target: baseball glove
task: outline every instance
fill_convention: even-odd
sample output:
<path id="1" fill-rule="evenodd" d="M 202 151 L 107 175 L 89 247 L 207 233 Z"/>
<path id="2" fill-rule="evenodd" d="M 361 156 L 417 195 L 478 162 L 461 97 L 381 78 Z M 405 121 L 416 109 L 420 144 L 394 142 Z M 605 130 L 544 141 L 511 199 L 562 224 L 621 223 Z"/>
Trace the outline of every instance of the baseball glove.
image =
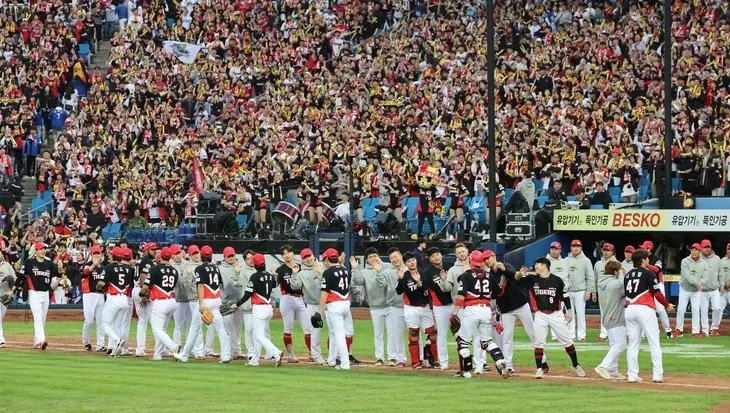
<path id="1" fill-rule="evenodd" d="M 451 332 L 455 335 L 457 334 L 461 326 L 461 322 L 458 316 L 459 315 L 454 314 L 450 317 L 449 321 L 450 327 Z"/>
<path id="2" fill-rule="evenodd" d="M 206 325 L 210 325 L 213 321 L 213 314 L 211 310 L 207 308 L 204 308 L 201 314 L 201 319 Z"/>
<path id="3" fill-rule="evenodd" d="M 103 293 L 105 289 L 105 282 L 100 280 L 100 281 L 97 282 L 96 287 L 96 291 L 100 293 Z"/>
<path id="4" fill-rule="evenodd" d="M 12 301 L 13 299 L 12 294 L 4 294 L 0 296 L 0 304 L 5 305 L 3 306 L 8 307 Z"/>
<path id="5" fill-rule="evenodd" d="M 322 328 L 324 324 L 321 316 L 320 313 L 316 312 L 311 316 L 311 323 L 314 328 Z"/>
<path id="6" fill-rule="evenodd" d="M 219 310 L 222 316 L 228 315 L 233 313 L 236 311 L 238 307 L 237 307 L 236 303 L 224 302 L 219 306 Z"/>

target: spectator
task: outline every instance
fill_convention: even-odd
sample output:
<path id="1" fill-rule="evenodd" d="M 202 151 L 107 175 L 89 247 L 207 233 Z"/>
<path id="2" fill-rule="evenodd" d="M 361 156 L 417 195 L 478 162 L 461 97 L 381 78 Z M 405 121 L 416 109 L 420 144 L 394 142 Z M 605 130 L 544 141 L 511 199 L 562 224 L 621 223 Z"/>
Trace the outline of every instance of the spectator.
<path id="1" fill-rule="evenodd" d="M 613 202 L 609 193 L 605 191 L 604 183 L 598 181 L 595 186 L 595 190 L 591 197 L 590 205 L 602 205 L 604 209 L 609 209 L 609 205 Z"/>
<path id="2" fill-rule="evenodd" d="M 586 196 L 585 191 L 583 188 L 577 188 L 575 191 L 575 196 L 576 200 L 579 204 L 579 209 L 590 209 L 591 207 L 591 200 Z"/>

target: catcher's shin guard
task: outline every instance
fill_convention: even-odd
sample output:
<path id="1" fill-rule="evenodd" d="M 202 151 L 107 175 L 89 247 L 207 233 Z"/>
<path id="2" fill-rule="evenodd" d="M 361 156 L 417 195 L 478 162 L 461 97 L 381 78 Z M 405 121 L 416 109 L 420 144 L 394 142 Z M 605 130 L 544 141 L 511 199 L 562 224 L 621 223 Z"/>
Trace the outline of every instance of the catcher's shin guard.
<path id="1" fill-rule="evenodd" d="M 481 345 L 482 349 L 488 351 L 493 360 L 496 361 L 504 359 L 504 356 L 500 348 L 490 340 L 486 341 L 481 341 Z"/>
<path id="2" fill-rule="evenodd" d="M 421 363 L 419 349 L 419 341 L 420 329 L 416 328 L 409 328 L 409 333 L 408 337 L 409 343 L 409 351 L 411 358 L 411 362 L 413 367 L 417 366 Z"/>
<path id="3" fill-rule="evenodd" d="M 430 343 L 428 350 L 430 354 L 429 360 L 432 366 L 439 364 L 438 352 L 437 343 L 438 334 L 436 329 L 433 325 L 432 327 L 426 329 L 425 332 Z"/>
<path id="4" fill-rule="evenodd" d="M 463 358 L 460 354 L 459 357 L 460 370 L 463 372 L 471 372 L 473 369 L 473 361 L 472 356 L 464 357 Z"/>

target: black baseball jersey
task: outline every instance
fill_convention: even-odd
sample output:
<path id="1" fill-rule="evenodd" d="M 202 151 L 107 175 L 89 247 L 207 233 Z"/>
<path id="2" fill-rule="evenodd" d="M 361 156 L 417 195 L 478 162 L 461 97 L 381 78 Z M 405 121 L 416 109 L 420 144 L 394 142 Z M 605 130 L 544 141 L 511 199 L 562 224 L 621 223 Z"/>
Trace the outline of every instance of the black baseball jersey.
<path id="1" fill-rule="evenodd" d="M 490 305 L 491 299 L 497 297 L 500 293 L 499 280 L 494 273 L 488 272 L 482 269 L 470 269 L 463 273 L 459 279 L 459 284 L 458 295 L 464 297 L 464 307 L 475 305 Z"/>
<path id="2" fill-rule="evenodd" d="M 279 285 L 280 289 L 282 295 L 302 296 L 302 291 L 292 289 L 291 282 L 293 271 L 290 267 L 283 263 L 276 271 L 277 277 L 277 281 Z"/>
<path id="3" fill-rule="evenodd" d="M 151 267 L 147 278 L 145 281 L 145 285 L 149 286 L 150 292 L 150 299 L 166 299 L 175 297 L 174 288 L 178 281 L 179 277 L 179 273 L 175 268 L 168 264 L 162 264 Z"/>
<path id="4" fill-rule="evenodd" d="M 241 305 L 250 298 L 253 305 L 268 305 L 272 293 L 276 285 L 276 277 L 268 272 L 258 271 L 252 274 L 247 285 L 244 295 L 237 304 Z"/>
<path id="5" fill-rule="evenodd" d="M 515 272 L 513 267 L 509 264 L 505 264 L 506 270 L 504 271 L 498 270 L 494 271 L 497 279 L 500 279 L 503 274 L 507 280 L 501 294 L 497 298 L 497 305 L 501 313 L 507 313 L 520 308 L 528 302 L 528 297 L 525 291 L 531 287 L 530 280 L 526 277 L 517 282 L 514 278 Z"/>
<path id="6" fill-rule="evenodd" d="M 655 305 L 654 294 L 661 291 L 661 287 L 654 272 L 645 268 L 641 267 L 632 269 L 627 273 L 624 279 L 624 290 L 627 301 L 627 305 L 639 304 L 648 306 L 654 309 Z"/>
<path id="7" fill-rule="evenodd" d="M 323 273 L 322 277 L 321 290 L 328 293 L 327 299 L 327 303 L 338 301 L 350 301 L 350 294 L 351 274 L 345 267 L 337 265 L 326 269 Z"/>
<path id="8" fill-rule="evenodd" d="M 82 293 L 96 293 L 96 285 L 98 281 L 104 281 L 104 276 L 103 272 L 105 267 L 102 262 L 95 266 L 94 267 L 93 262 L 86 262 L 83 267 L 82 272 L 84 279 L 82 282 Z"/>
<path id="9" fill-rule="evenodd" d="M 420 287 L 418 285 L 413 279 L 410 271 L 405 271 L 403 278 L 399 279 L 396 289 L 396 294 L 403 295 L 404 305 L 423 307 L 429 305 L 430 301 L 429 290 L 423 281 Z"/>
<path id="10" fill-rule="evenodd" d="M 28 289 L 34 291 L 49 291 L 50 287 L 51 279 L 58 276 L 57 266 L 50 259 L 46 258 L 42 261 L 39 261 L 35 258 L 30 258 L 25 261 L 21 267 L 19 272 L 20 276 L 16 278 L 16 288 L 22 288 L 24 283 L 26 284 Z"/>
<path id="11" fill-rule="evenodd" d="M 453 304 L 452 296 L 450 292 L 443 292 L 439 286 L 439 282 L 441 281 L 441 273 L 446 274 L 452 265 L 443 264 L 441 268 L 437 268 L 430 264 L 429 264 L 422 280 L 429 292 L 431 301 L 434 306 L 444 306 Z"/>
<path id="12" fill-rule="evenodd" d="M 113 263 L 104 267 L 102 273 L 103 279 L 106 283 L 107 293 L 114 295 L 121 295 L 125 294 L 128 287 L 132 284 L 134 276 L 134 271 L 130 266 L 119 263 Z"/>
<path id="13" fill-rule="evenodd" d="M 154 265 L 154 261 L 148 255 L 144 255 L 140 260 L 137 267 L 137 271 L 134 281 L 137 282 L 139 281 L 141 274 L 149 274 L 151 269 Z"/>
<path id="14" fill-rule="evenodd" d="M 551 273 L 548 277 L 544 278 L 537 275 L 531 275 L 524 277 L 528 279 L 531 285 L 530 294 L 530 303 L 533 311 L 548 312 L 546 313 L 561 311 L 561 301 L 565 302 L 566 309 L 571 309 L 570 300 L 563 281 L 560 277 Z"/>
<path id="15" fill-rule="evenodd" d="M 196 285 L 204 285 L 204 298 L 220 298 L 221 278 L 219 267 L 210 263 L 205 263 L 196 267 L 195 272 L 195 277 Z"/>

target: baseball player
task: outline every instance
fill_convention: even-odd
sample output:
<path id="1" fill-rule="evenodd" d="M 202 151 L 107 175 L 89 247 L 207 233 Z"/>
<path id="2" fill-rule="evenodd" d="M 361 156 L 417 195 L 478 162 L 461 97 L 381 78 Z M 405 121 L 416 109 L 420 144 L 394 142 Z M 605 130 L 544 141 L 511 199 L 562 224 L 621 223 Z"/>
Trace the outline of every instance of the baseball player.
<path id="1" fill-rule="evenodd" d="M 390 267 L 383 271 L 378 273 L 376 277 L 376 284 L 381 287 L 385 288 L 386 302 L 388 305 L 388 314 L 386 320 L 386 327 L 388 331 L 388 341 L 387 345 L 388 363 L 389 367 L 397 367 L 401 368 L 406 366 L 406 355 L 404 342 L 406 328 L 403 304 L 403 300 L 396 292 L 398 281 L 398 272 L 402 270 L 405 271 L 405 267 L 401 253 L 397 247 L 391 247 L 388 252 L 390 263 Z"/>
<path id="2" fill-rule="evenodd" d="M 187 293 L 191 295 L 194 294 L 197 298 L 197 286 L 195 283 L 195 269 L 203 263 L 201 256 L 201 249 L 196 245 L 190 245 L 187 250 L 188 258 L 183 268 L 185 274 L 180 276 L 185 278 L 188 288 Z M 206 356 L 218 357 L 221 355 L 214 352 L 213 346 L 215 339 L 215 329 L 211 328 L 207 328 L 205 334 L 202 333 L 202 322 L 200 326 L 201 331 L 197 339 L 198 341 L 193 349 L 193 354 L 196 359 L 205 359 Z M 200 310 L 198 303 L 198 298 L 190 302 L 191 307 L 191 319 L 195 312 Z"/>
<path id="3" fill-rule="evenodd" d="M 350 360 L 346 337 L 346 319 L 351 318 L 350 305 L 350 297 L 351 275 L 344 266 L 340 265 L 340 255 L 334 248 L 329 248 L 321 255 L 325 270 L 322 275 L 321 290 L 318 311 L 311 319 L 321 321 L 321 314 L 326 310 L 326 317 L 331 337 L 328 354 L 327 365 L 342 370 L 350 370 Z M 339 357 L 341 364 L 336 364 Z"/>
<path id="4" fill-rule="evenodd" d="M 160 249 L 156 243 L 147 243 L 142 246 L 143 255 L 139 261 L 137 268 L 137 273 L 135 279 L 135 285 L 132 291 L 132 297 L 138 318 L 136 329 L 136 346 L 135 357 L 146 357 L 145 349 L 146 345 L 147 328 L 151 314 L 151 306 L 147 306 L 147 302 L 143 302 L 142 297 L 140 293 L 151 268 L 155 265 L 155 261 L 159 259 Z"/>
<path id="5" fill-rule="evenodd" d="M 81 285 L 83 296 L 83 300 L 84 322 L 82 332 L 82 343 L 88 352 L 92 350 L 90 339 L 91 325 L 96 323 L 96 352 L 105 352 L 108 350 L 104 345 L 104 331 L 102 321 L 102 315 L 104 304 L 104 294 L 96 290 L 96 286 L 99 281 L 103 281 L 103 249 L 100 245 L 95 245 L 90 248 L 91 260 L 84 265 L 82 269 L 82 280 Z"/>
<path id="6" fill-rule="evenodd" d="M 488 250 L 483 255 L 486 269 L 496 277 L 502 286 L 502 293 L 496 297 L 497 306 L 501 314 L 501 323 L 503 330 L 501 334 L 502 342 L 500 346 L 504 355 L 507 371 L 510 376 L 515 374 L 513 365 L 514 343 L 514 332 L 516 320 L 519 319 L 532 343 L 535 339 L 532 313 L 528 304 L 527 296 L 523 290 L 530 287 L 527 278 L 517 282 L 514 277 L 516 270 L 511 266 L 498 262 L 494 253 Z M 543 358 L 543 363 L 541 367 L 546 375 L 549 371 L 549 366 L 545 355 Z M 504 276 L 504 284 L 502 281 Z"/>
<path id="7" fill-rule="evenodd" d="M 310 318 L 317 312 L 321 293 L 322 275 L 323 271 L 322 264 L 317 262 L 311 249 L 305 248 L 300 253 L 300 257 L 302 261 L 302 265 L 299 271 L 293 274 L 291 281 L 291 287 L 295 290 L 301 290 L 302 292 L 308 314 Z M 312 362 L 327 365 L 326 361 L 322 358 L 321 351 L 321 328 L 313 328 L 311 335 L 310 357 Z"/>
<path id="8" fill-rule="evenodd" d="M 13 294 L 12 293 L 16 278 L 16 274 L 14 268 L 8 262 L 1 258 L 0 259 L 0 296 L 7 295 L 11 303 Z M 3 332 L 2 321 L 8 308 L 4 305 L 0 304 L 0 348 L 5 347 L 5 340 Z"/>
<path id="9" fill-rule="evenodd" d="M 724 302 L 723 307 L 723 311 L 726 306 L 730 305 L 730 242 L 726 247 L 726 256 L 721 259 L 722 272 L 724 277 L 724 291 L 721 291 L 720 295 Z M 722 321 L 721 317 L 718 324 L 718 330 L 717 335 L 719 335 L 719 325 Z"/>
<path id="10" fill-rule="evenodd" d="M 700 329 L 700 321 L 701 295 L 704 285 L 709 277 L 709 268 L 706 262 L 702 260 L 700 256 L 702 248 L 698 242 L 691 245 L 690 256 L 684 258 L 681 262 L 681 276 L 679 288 L 679 298 L 676 315 L 676 322 L 675 329 L 671 336 L 675 338 L 683 337 L 684 317 L 688 303 L 691 303 L 692 311 L 692 338 L 701 338 Z"/>
<path id="11" fill-rule="evenodd" d="M 724 292 L 724 275 L 722 271 L 722 266 L 720 258 L 714 254 L 711 243 L 707 238 L 701 241 L 702 252 L 701 259 L 708 264 L 708 277 L 703 286 L 701 294 L 701 325 L 702 333 L 707 336 L 712 335 L 719 335 L 719 323 L 724 310 L 723 299 L 720 292 Z M 710 303 L 712 306 L 712 323 L 710 327 L 708 314 Z"/>
<path id="12" fill-rule="evenodd" d="M 180 350 L 179 346 L 169 336 L 166 331 L 166 326 L 176 309 L 176 304 L 174 289 L 179 279 L 179 272 L 168 263 L 172 257 L 172 251 L 167 247 L 160 249 L 160 264 L 153 266 L 150 270 L 139 293 L 143 307 L 150 303 L 150 322 L 155 340 L 155 348 L 152 360 L 157 361 L 162 360 L 163 351 L 167 348 L 175 358 Z"/>
<path id="13" fill-rule="evenodd" d="M 312 326 L 307 314 L 306 308 L 301 290 L 295 290 L 291 288 L 291 276 L 299 270 L 299 266 L 294 260 L 294 254 L 291 245 L 286 244 L 279 249 L 284 262 L 276 271 L 278 284 L 281 290 L 280 307 L 284 328 L 283 340 L 288 356 L 288 362 L 297 364 L 298 360 L 293 351 L 292 340 L 291 336 L 293 332 L 295 319 L 298 321 L 304 333 L 305 343 L 311 354 L 311 332 Z"/>
<path id="14" fill-rule="evenodd" d="M 235 310 L 250 299 L 252 303 L 252 312 L 253 334 L 256 341 L 254 347 L 253 353 L 250 360 L 247 364 L 249 366 L 258 366 L 260 357 L 261 347 L 264 347 L 268 353 L 275 354 L 275 364 L 278 368 L 281 364 L 284 353 L 279 350 L 267 337 L 266 332 L 269 322 L 273 315 L 273 307 L 271 303 L 271 294 L 276 285 L 276 277 L 266 271 L 266 260 L 263 254 L 255 254 L 252 258 L 252 263 L 257 271 L 250 278 L 243 296 L 235 303 L 230 306 L 231 310 Z"/>
<path id="15" fill-rule="evenodd" d="M 45 324 L 50 300 L 49 295 L 51 278 L 58 276 L 57 266 L 51 260 L 46 257 L 46 246 L 43 242 L 38 242 L 33 245 L 34 251 L 33 257 L 26 260 L 21 267 L 18 276 L 16 277 L 15 284 L 11 290 L 11 295 L 17 290 L 23 290 L 24 300 L 27 301 L 32 313 L 34 322 L 34 348 L 44 350 L 46 349 L 48 344 L 45 335 Z M 25 300 L 26 296 L 27 290 L 27 300 Z"/>
<path id="16" fill-rule="evenodd" d="M 133 260 L 134 254 L 130 248 L 123 246 L 121 251 L 122 255 L 121 264 L 129 268 L 132 275 L 131 279 L 132 281 L 126 290 L 125 293 L 127 300 L 127 307 L 123 311 L 121 317 L 121 323 L 119 327 L 120 337 L 124 342 L 124 347 L 119 355 L 124 356 L 131 354 L 129 347 L 129 334 L 132 316 L 133 308 L 132 290 L 136 273 Z"/>
<path id="17" fill-rule="evenodd" d="M 108 338 L 111 352 L 109 356 L 114 358 L 120 355 L 126 344 L 122 337 L 121 327 L 123 317 L 125 317 L 129 306 L 129 300 L 127 296 L 127 291 L 133 282 L 134 276 L 134 272 L 132 268 L 121 263 L 124 256 L 124 249 L 115 246 L 112 250 L 112 262 L 104 267 L 102 271 L 103 279 L 97 282 L 94 287 L 96 291 L 102 294 L 106 294 L 106 302 L 103 308 L 103 332 Z"/>
<path id="18" fill-rule="evenodd" d="M 438 340 L 437 344 L 440 366 L 442 370 L 448 369 L 448 363 L 449 359 L 448 354 L 447 339 L 448 335 L 446 333 L 449 329 L 449 319 L 454 310 L 454 306 L 451 295 L 451 291 L 445 291 L 441 289 L 440 283 L 448 278 L 448 271 L 452 266 L 444 264 L 442 254 L 438 248 L 432 247 L 427 250 L 427 254 L 429 263 L 423 276 L 423 281 L 429 292 L 433 308 L 433 312 L 437 331 L 441 331 L 443 333 L 438 335 Z"/>
<path id="19" fill-rule="evenodd" d="M 624 276 L 622 272 L 622 264 L 617 261 L 612 261 L 607 263 L 599 280 L 598 292 L 603 308 L 601 315 L 603 324 L 608 331 L 609 350 L 600 364 L 593 370 L 603 378 L 610 380 L 623 380 L 626 378 L 618 372 L 618 363 L 620 355 L 627 347 L 627 332 L 624 314 L 624 308 L 626 304 L 624 289 Z"/>
<path id="20" fill-rule="evenodd" d="M 252 305 L 250 300 L 242 305 L 243 310 L 244 332 L 244 339 L 248 357 L 250 360 L 256 341 L 253 335 Z M 251 277 L 256 271 L 253 265 L 252 259 L 255 254 L 253 250 L 249 249 L 243 252 L 243 263 L 241 272 L 243 285 L 245 290 Z M 271 360 L 275 359 L 275 353 L 270 353 L 267 351 L 264 359 Z M 270 325 L 266 324 L 266 338 L 271 341 L 269 326 Z"/>
<path id="21" fill-rule="evenodd" d="M 352 271 L 352 285 L 363 286 L 365 295 L 370 311 L 371 317 L 373 324 L 376 366 L 381 366 L 385 364 L 385 353 L 383 341 L 389 309 L 386 293 L 387 287 L 380 286 L 377 282 L 378 274 L 385 271 L 384 265 L 380 259 L 376 248 L 370 247 L 365 251 L 365 257 L 366 261 L 363 269 L 358 269 L 358 260 L 351 256 L 350 260 Z M 393 332 L 388 328 L 387 336 L 391 336 Z"/>
<path id="22" fill-rule="evenodd" d="M 575 317 L 570 317 L 569 323 L 572 328 L 569 331 L 572 339 L 576 339 L 580 342 L 586 342 L 586 328 L 585 309 L 586 303 L 589 299 L 595 302 L 597 298 L 595 292 L 595 277 L 592 265 L 590 259 L 585 256 L 582 250 L 582 242 L 576 239 L 571 242 L 571 252 L 565 259 L 565 263 L 570 281 L 569 286 L 567 290 L 570 295 L 570 300 L 574 307 Z M 565 302 L 567 308 L 567 299 Z M 575 325 L 577 322 L 577 329 Z"/>
<path id="23" fill-rule="evenodd" d="M 594 291 L 597 291 L 598 282 L 604 275 L 605 266 L 608 262 L 617 260 L 614 254 L 615 248 L 613 244 L 606 242 L 601 247 L 603 257 L 594 264 L 595 283 L 594 287 Z M 599 336 L 596 340 L 600 342 L 608 340 L 608 332 L 603 324 L 601 326 Z M 602 306 L 600 300 L 600 296 L 598 296 L 599 308 L 602 315 Z"/>
<path id="24" fill-rule="evenodd" d="M 202 263 L 195 268 L 195 281 L 197 292 L 197 310 L 193 316 L 185 346 L 181 353 L 172 355 L 177 361 L 187 362 L 197 341 L 199 335 L 201 335 L 202 313 L 207 309 L 213 313 L 213 318 L 211 326 L 217 335 L 221 346 L 220 363 L 224 364 L 231 361 L 231 351 L 230 338 L 225 331 L 223 317 L 219 310 L 221 303 L 221 285 L 222 277 L 218 266 L 212 264 L 213 249 L 206 245 L 200 249 Z"/>
<path id="25" fill-rule="evenodd" d="M 534 347 L 534 353 L 536 368 L 535 379 L 542 379 L 544 374 L 543 365 L 544 347 L 548 332 L 548 328 L 552 328 L 558 339 L 571 359 L 573 372 L 579 377 L 585 377 L 585 373 L 578 362 L 576 350 L 568 331 L 568 324 L 573 317 L 570 294 L 565 289 L 565 284 L 561 278 L 551 273 L 550 268 L 550 261 L 546 258 L 538 258 L 535 262 L 534 268 L 536 273 L 528 275 L 526 266 L 517 272 L 514 277 L 517 282 L 526 277 L 530 287 L 530 300 L 534 314 L 534 332 L 535 336 Z M 565 303 L 566 310 L 565 315 L 561 309 L 561 300 Z M 579 299 L 583 299 L 582 294 Z"/>
<path id="26" fill-rule="evenodd" d="M 625 247 L 624 254 L 625 259 L 621 263 L 621 276 L 623 276 L 630 271 L 633 267 L 633 263 L 631 259 L 631 256 L 635 249 L 633 246 L 629 245 Z"/>
<path id="27" fill-rule="evenodd" d="M 657 280 L 655 273 L 647 268 L 649 264 L 649 255 L 646 250 L 640 249 L 631 254 L 634 265 L 634 269 L 629 272 L 624 279 L 624 292 L 626 300 L 625 318 L 629 340 L 627 355 L 628 369 L 628 383 L 635 383 L 643 380 L 638 376 L 639 371 L 638 356 L 642 334 L 646 337 L 649 345 L 653 367 L 653 382 L 658 383 L 663 382 L 662 352 L 660 347 L 659 332 L 655 314 L 655 299 L 659 301 L 667 310 L 671 311 L 675 308 L 667 302 Z M 699 257 L 699 250 L 693 253 L 696 257 L 696 262 L 702 262 Z M 682 265 L 684 274 L 684 261 Z"/>
<path id="28" fill-rule="evenodd" d="M 243 296 L 243 291 L 248 281 L 244 279 L 242 272 L 242 268 L 237 259 L 235 249 L 229 246 L 224 248 L 223 253 L 224 261 L 220 264 L 219 269 L 222 278 L 223 298 L 223 302 L 234 302 Z M 245 302 L 244 305 L 231 314 L 223 316 L 223 321 L 226 332 L 230 338 L 231 356 L 234 359 L 243 359 L 241 343 L 241 331 L 243 324 Z M 248 352 L 245 358 L 248 359 Z M 250 312 L 250 303 L 248 306 Z"/>
<path id="29" fill-rule="evenodd" d="M 506 363 L 501 349 L 492 340 L 491 334 L 492 328 L 492 322 L 491 299 L 502 293 L 499 285 L 499 281 L 495 273 L 485 271 L 483 267 L 485 255 L 493 259 L 494 255 L 493 251 L 487 251 L 483 254 L 478 251 L 473 251 L 469 257 L 471 268 L 463 273 L 459 279 L 459 288 L 451 318 L 456 323 L 460 322 L 460 327 L 456 335 L 456 340 L 460 363 L 460 370 L 457 376 L 470 378 L 473 364 L 469 346 L 473 339 L 475 331 L 479 330 L 480 341 L 479 346 L 490 354 L 495 362 L 498 371 L 505 379 L 509 376 Z M 464 310 L 462 316 L 458 317 L 458 312 L 463 306 Z M 474 348 L 478 344 L 474 342 Z"/>
<path id="30" fill-rule="evenodd" d="M 421 359 L 419 347 L 420 331 L 424 332 L 427 338 L 424 356 L 429 362 L 432 367 L 439 367 L 437 340 L 438 334 L 434 324 L 433 313 L 429 307 L 430 303 L 429 291 L 417 269 L 418 263 L 415 256 L 412 252 L 407 252 L 404 257 L 407 270 L 398 272 L 399 281 L 396 289 L 396 293 L 403 296 L 405 321 L 408 328 L 409 351 L 411 359 L 411 365 L 413 369 L 421 369 L 425 366 Z"/>
<path id="31" fill-rule="evenodd" d="M 180 277 L 175 289 L 176 299 L 178 307 L 173 316 L 175 323 L 175 328 L 173 332 L 173 342 L 181 344 L 182 342 L 184 325 L 188 325 L 188 337 L 190 334 L 189 329 L 192 328 L 192 320 L 199 311 L 199 302 L 197 294 L 197 288 L 195 270 L 201 263 L 200 258 L 200 249 L 195 245 L 190 245 L 187 251 L 188 257 L 195 255 L 197 260 L 196 262 L 189 260 L 183 260 L 182 254 L 182 250 L 177 244 L 170 247 L 173 253 L 172 266 L 177 269 Z M 199 323 L 200 332 L 196 337 L 196 341 L 192 353 L 196 359 L 205 359 L 202 328 Z M 211 335 L 214 330 L 209 328 Z"/>
<path id="32" fill-rule="evenodd" d="M 651 241 L 647 240 L 640 245 L 640 249 L 645 249 L 649 255 L 649 260 L 650 262 L 647 268 L 656 274 L 662 292 L 665 291 L 664 287 L 662 270 L 663 266 L 662 261 L 652 254 L 652 251 L 654 247 Z M 668 338 L 672 338 L 672 332 L 667 312 L 664 307 L 657 302 L 655 302 L 656 311 Z M 633 264 L 629 269 L 629 270 L 633 268 Z"/>
<path id="33" fill-rule="evenodd" d="M 348 312 L 344 322 L 345 334 L 345 339 L 347 347 L 348 353 L 348 357 L 351 365 L 360 365 L 363 363 L 353 356 L 352 350 L 354 339 L 354 325 L 351 312 Z M 340 266 L 344 266 L 345 260 L 345 254 L 343 251 L 338 258 L 338 263 Z M 359 293 L 359 287 L 351 285 L 351 300 L 352 300 L 357 289 Z M 328 346 L 329 348 L 329 341 Z M 330 334 L 331 337 L 331 331 Z"/>
<path id="34" fill-rule="evenodd" d="M 551 272 L 561 278 L 564 282 L 566 289 L 570 290 L 570 281 L 565 261 L 561 256 L 562 246 L 559 242 L 555 241 L 550 244 L 549 253 L 545 256 L 551 263 Z M 552 341 L 557 342 L 557 338 L 552 329 L 551 330 L 551 337 Z M 575 335 L 575 330 L 572 324 L 569 327 L 569 333 Z M 562 309 L 565 313 L 565 306 L 562 302 Z"/>

